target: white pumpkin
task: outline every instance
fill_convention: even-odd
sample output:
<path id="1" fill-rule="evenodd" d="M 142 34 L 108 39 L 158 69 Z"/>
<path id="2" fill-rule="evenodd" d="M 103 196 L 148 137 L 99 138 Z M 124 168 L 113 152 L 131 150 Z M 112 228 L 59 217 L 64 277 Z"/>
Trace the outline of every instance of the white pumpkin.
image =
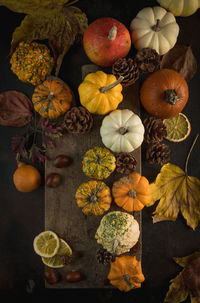
<path id="1" fill-rule="evenodd" d="M 138 148 L 142 144 L 144 137 L 144 127 L 141 120 L 139 116 L 130 110 L 126 109 L 120 110 L 119 109 L 113 111 L 108 115 L 103 118 L 102 124 L 100 128 L 100 133 L 102 140 L 103 144 L 112 151 L 117 153 L 122 152 L 131 152 Z"/>
<path id="2" fill-rule="evenodd" d="M 168 9 L 173 15 L 178 16 L 182 16 L 184 17 L 189 16 L 196 12 L 196 11 L 200 6 L 200 0 L 157 0 L 157 1 L 160 5 L 166 9 Z"/>
<path id="3" fill-rule="evenodd" d="M 130 27 L 132 41 L 135 48 L 139 50 L 143 48 L 147 48 L 148 47 L 156 50 L 159 55 L 163 55 L 169 51 L 176 43 L 179 32 L 179 27 L 174 16 L 171 12 L 168 12 L 163 8 L 159 6 L 152 7 L 147 7 L 141 10 L 137 15 L 131 22 Z"/>

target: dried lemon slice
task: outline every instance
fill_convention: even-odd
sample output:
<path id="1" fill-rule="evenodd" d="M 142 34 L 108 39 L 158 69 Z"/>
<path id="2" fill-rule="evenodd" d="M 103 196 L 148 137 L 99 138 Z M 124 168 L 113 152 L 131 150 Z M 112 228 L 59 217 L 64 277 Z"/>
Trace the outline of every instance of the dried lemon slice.
<path id="1" fill-rule="evenodd" d="M 53 257 L 58 252 L 60 245 L 60 240 L 58 236 L 52 231 L 45 231 L 43 232 L 42 232 L 34 238 L 33 245 L 35 252 L 39 255 L 43 257 Z"/>
<path id="2" fill-rule="evenodd" d="M 167 136 L 164 138 L 166 139 L 173 142 L 180 142 L 185 140 L 189 135 L 191 130 L 191 126 L 190 122 L 187 117 L 182 113 L 180 113 L 174 117 L 166 119 L 163 120 L 163 122 L 166 127 L 167 132 Z"/>
<path id="3" fill-rule="evenodd" d="M 55 268 L 59 268 L 64 266 L 64 260 L 63 256 L 70 256 L 72 255 L 72 251 L 70 247 L 67 243 L 67 242 L 62 239 L 60 239 L 60 246 L 58 251 L 56 255 L 52 257 L 42 257 L 42 260 L 44 264 L 50 267 Z"/>

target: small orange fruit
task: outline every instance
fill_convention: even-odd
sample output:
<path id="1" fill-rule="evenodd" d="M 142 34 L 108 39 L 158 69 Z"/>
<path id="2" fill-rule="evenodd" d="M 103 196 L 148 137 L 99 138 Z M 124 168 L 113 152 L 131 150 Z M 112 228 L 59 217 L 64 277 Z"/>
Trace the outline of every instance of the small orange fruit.
<path id="1" fill-rule="evenodd" d="M 41 182 L 41 177 L 40 173 L 36 168 L 31 165 L 22 162 L 18 162 L 18 167 L 14 173 L 13 177 L 13 181 L 15 186 L 18 191 L 23 192 L 31 192 L 35 190 L 40 186 Z"/>

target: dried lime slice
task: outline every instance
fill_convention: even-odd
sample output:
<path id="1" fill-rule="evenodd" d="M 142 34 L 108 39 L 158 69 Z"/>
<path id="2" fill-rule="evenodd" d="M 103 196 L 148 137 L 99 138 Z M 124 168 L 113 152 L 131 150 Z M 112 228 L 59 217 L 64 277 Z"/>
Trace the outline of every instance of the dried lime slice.
<path id="1" fill-rule="evenodd" d="M 39 255 L 43 257 L 50 257 L 54 256 L 58 252 L 60 245 L 60 240 L 58 236 L 52 231 L 46 231 L 42 232 L 34 238 L 33 245 L 35 252 Z"/>
<path id="2" fill-rule="evenodd" d="M 64 260 L 63 256 L 70 256 L 72 255 L 72 251 L 70 247 L 67 243 L 67 242 L 62 239 L 60 239 L 60 246 L 58 251 L 56 255 L 52 257 L 42 257 L 42 260 L 44 264 L 50 267 L 55 268 L 59 268 L 64 266 Z"/>
<path id="3" fill-rule="evenodd" d="M 173 142 L 179 142 L 183 141 L 189 136 L 191 129 L 191 125 L 189 119 L 182 113 L 180 113 L 174 117 L 166 119 L 163 120 L 163 122 L 166 127 L 167 132 L 167 136 L 164 138 L 166 139 Z"/>

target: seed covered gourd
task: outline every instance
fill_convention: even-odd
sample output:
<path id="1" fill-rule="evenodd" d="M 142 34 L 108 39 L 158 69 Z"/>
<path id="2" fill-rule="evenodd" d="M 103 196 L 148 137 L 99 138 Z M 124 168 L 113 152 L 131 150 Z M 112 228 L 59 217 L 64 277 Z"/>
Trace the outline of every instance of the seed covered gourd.
<path id="1" fill-rule="evenodd" d="M 43 44 L 36 43 L 36 42 L 29 43 L 21 41 L 12 56 L 10 61 L 11 65 L 11 69 L 18 77 L 21 81 L 30 83 L 34 85 L 37 85 L 43 82 L 46 78 L 46 76 L 50 75 L 54 64 L 54 60 L 52 56 L 51 58 L 50 52 L 47 46 Z"/>

